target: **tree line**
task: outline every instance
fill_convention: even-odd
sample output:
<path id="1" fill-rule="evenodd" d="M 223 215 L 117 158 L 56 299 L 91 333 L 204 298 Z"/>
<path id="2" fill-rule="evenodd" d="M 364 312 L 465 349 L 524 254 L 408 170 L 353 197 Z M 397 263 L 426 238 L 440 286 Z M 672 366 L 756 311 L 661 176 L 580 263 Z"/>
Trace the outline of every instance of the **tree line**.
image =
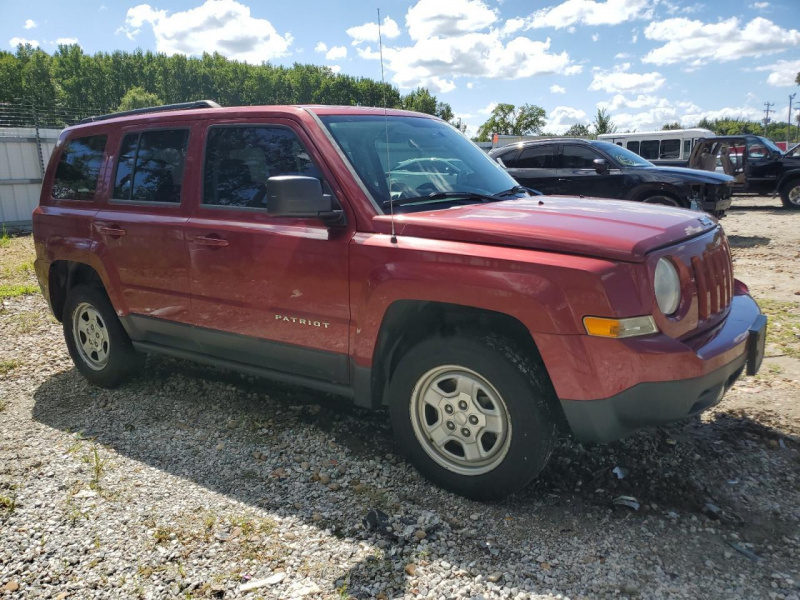
<path id="1" fill-rule="evenodd" d="M 329 67 L 296 63 L 289 67 L 268 64 L 254 65 L 229 59 L 217 53 L 193 57 L 177 54 L 172 56 L 139 49 L 132 52 L 119 51 L 88 54 L 77 44 L 62 45 L 52 54 L 28 45 L 19 45 L 15 53 L 0 50 L 0 103 L 26 102 L 42 109 L 63 106 L 76 113 L 93 114 L 140 107 L 142 103 L 166 104 L 204 99 L 213 100 L 224 106 L 275 104 L 324 104 L 382 106 L 412 110 L 436 115 L 448 121 L 453 121 L 453 112 L 449 104 L 440 101 L 423 87 L 403 96 L 396 87 L 368 78 L 335 73 Z"/>

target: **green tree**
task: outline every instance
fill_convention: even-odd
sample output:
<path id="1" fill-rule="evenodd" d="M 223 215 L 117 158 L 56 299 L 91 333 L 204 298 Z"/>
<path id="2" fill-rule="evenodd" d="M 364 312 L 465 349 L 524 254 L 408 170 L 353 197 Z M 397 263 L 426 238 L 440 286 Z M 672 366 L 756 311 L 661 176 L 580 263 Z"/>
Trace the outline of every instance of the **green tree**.
<path id="1" fill-rule="evenodd" d="M 406 110 L 414 111 L 433 115 L 437 115 L 437 99 L 425 88 L 418 88 L 402 98 L 402 108 Z"/>
<path id="2" fill-rule="evenodd" d="M 672 130 L 678 130 L 683 129 L 683 126 L 678 122 L 674 122 L 670 123 L 667 123 L 663 125 L 662 129 L 663 131 Z"/>
<path id="3" fill-rule="evenodd" d="M 130 88 L 123 97 L 118 107 L 118 111 L 125 111 L 161 105 L 162 101 L 154 94 L 147 91 L 140 86 Z"/>
<path id="4" fill-rule="evenodd" d="M 537 105 L 525 104 L 518 108 L 511 104 L 500 103 L 494 108 L 488 120 L 478 129 L 478 141 L 489 141 L 493 134 L 510 135 L 515 135 L 519 136 L 540 133 L 545 122 L 546 111 Z"/>
<path id="5" fill-rule="evenodd" d="M 617 128 L 614 124 L 609 113 L 604 109 L 598 109 L 593 123 L 595 136 L 597 135 L 616 132 Z"/>
<path id="6" fill-rule="evenodd" d="M 564 135 L 568 137 L 589 137 L 590 135 L 589 127 L 584 124 L 576 123 L 571 126 L 565 133 Z"/>

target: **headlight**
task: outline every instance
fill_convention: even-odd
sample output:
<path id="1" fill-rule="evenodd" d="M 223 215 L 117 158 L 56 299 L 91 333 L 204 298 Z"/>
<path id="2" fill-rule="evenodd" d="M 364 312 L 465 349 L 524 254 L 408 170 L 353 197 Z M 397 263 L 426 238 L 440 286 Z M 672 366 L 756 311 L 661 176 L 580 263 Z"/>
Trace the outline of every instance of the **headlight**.
<path id="1" fill-rule="evenodd" d="M 655 269 L 654 284 L 654 289 L 657 302 L 659 308 L 663 314 L 668 316 L 673 314 L 678 308 L 680 301 L 680 280 L 677 270 L 671 260 L 664 258 L 660 258 Z"/>

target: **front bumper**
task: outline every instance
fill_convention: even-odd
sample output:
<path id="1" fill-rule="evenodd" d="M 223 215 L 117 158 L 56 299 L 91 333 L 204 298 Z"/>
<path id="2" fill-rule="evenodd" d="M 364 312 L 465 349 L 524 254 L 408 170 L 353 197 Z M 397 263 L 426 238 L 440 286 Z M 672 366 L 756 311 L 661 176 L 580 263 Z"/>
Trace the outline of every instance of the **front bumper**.
<path id="1" fill-rule="evenodd" d="M 766 319 L 750 296 L 741 294 L 734 298 L 729 315 L 713 334 L 703 334 L 695 346 L 683 345 L 683 351 L 676 354 L 668 346 L 662 356 L 651 350 L 650 359 L 672 367 L 667 372 L 678 375 L 680 362 L 685 361 L 684 373 L 703 373 L 695 376 L 656 381 L 642 381 L 609 397 L 589 400 L 561 400 L 562 407 L 573 436 L 582 441 L 609 442 L 620 438 L 643 426 L 661 425 L 695 415 L 719 403 L 726 392 L 745 370 L 752 376 L 758 371 L 763 355 Z"/>

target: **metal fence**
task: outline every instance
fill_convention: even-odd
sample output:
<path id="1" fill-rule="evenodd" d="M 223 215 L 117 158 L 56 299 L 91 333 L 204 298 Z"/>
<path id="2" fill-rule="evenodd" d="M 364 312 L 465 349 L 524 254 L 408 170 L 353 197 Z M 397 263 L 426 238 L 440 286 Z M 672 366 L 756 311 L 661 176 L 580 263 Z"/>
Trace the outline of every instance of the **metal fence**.
<path id="1" fill-rule="evenodd" d="M 30 227 L 32 210 L 37 206 L 44 172 L 61 130 L 89 116 L 109 112 L 105 110 L 59 106 L 39 106 L 26 102 L 0 103 L 0 226 L 10 229 L 24 229 Z"/>

